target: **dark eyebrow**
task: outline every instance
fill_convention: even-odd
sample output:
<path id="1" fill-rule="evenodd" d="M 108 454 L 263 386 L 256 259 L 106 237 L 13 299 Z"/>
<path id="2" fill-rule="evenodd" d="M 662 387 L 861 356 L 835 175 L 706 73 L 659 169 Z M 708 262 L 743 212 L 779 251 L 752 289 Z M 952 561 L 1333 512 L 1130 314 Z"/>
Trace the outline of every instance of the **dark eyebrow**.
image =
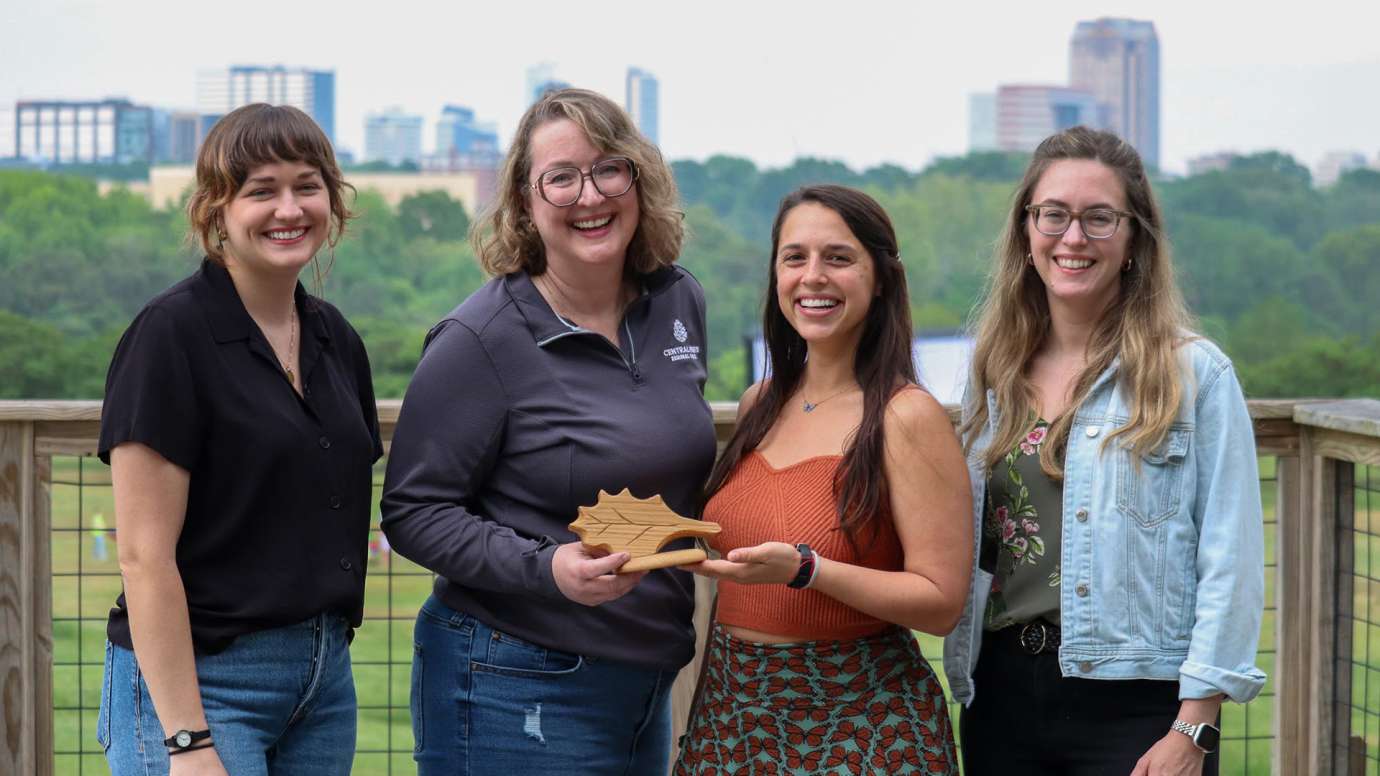
<path id="1" fill-rule="evenodd" d="M 856 252 L 858 249 L 854 246 L 841 243 L 831 243 L 824 246 L 825 250 L 837 252 L 843 251 L 850 252 Z M 778 250 L 778 254 L 790 250 L 802 250 L 802 246 L 797 243 L 792 243 L 781 246 Z"/>

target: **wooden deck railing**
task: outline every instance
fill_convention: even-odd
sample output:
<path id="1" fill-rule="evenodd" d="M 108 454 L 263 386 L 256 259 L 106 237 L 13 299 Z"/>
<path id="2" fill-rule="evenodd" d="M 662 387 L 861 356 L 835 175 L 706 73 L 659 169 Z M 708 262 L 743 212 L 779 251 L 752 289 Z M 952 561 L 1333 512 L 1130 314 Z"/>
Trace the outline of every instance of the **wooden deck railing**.
<path id="1" fill-rule="evenodd" d="M 1259 455 L 1275 458 L 1277 527 L 1274 543 L 1277 569 L 1274 591 L 1276 660 L 1271 679 L 1275 690 L 1272 761 L 1274 774 L 1321 774 L 1371 772 L 1380 767 L 1380 536 L 1380 400 L 1258 401 L 1250 403 Z M 0 775 L 49 776 L 54 773 L 54 627 L 50 496 L 53 456 L 93 456 L 98 433 L 99 402 L 0 401 Z M 735 411 L 731 404 L 715 405 L 715 420 L 721 442 L 731 432 Z M 677 718 L 683 720 L 695 667 L 682 674 L 675 701 Z M 391 439 L 399 403 L 380 402 L 385 440 Z M 1370 615 L 1371 592 L 1376 593 L 1375 616 Z"/>

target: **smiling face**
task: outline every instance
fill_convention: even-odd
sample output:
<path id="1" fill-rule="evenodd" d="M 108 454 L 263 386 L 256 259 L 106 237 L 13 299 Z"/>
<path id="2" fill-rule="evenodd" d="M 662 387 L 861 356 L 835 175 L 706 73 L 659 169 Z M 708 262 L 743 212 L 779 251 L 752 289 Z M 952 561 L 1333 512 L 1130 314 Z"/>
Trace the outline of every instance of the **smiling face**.
<path id="1" fill-rule="evenodd" d="M 547 260 L 557 272 L 577 271 L 581 268 L 616 267 L 620 273 L 629 247 L 638 226 L 640 215 L 636 182 L 625 194 L 615 197 L 603 197 L 590 180 L 584 179 L 582 192 L 574 204 L 567 207 L 557 207 L 544 200 L 535 187 L 528 190 L 527 206 L 542 241 Z M 562 167 L 575 167 L 587 174 L 595 163 L 617 154 L 603 152 L 594 146 L 581 128 L 570 119 L 557 119 L 541 126 L 532 132 L 530 170 L 527 182 L 534 184 L 545 172 Z"/>
<path id="2" fill-rule="evenodd" d="M 315 255 L 327 238 L 331 213 L 330 200 L 318 168 L 301 162 L 273 162 L 252 168 L 245 182 L 222 211 L 224 259 L 228 267 L 271 274 L 290 273 L 295 276 Z"/>
<path id="3" fill-rule="evenodd" d="M 815 345 L 827 342 L 856 343 L 861 336 L 865 320 L 876 291 L 875 272 L 872 258 L 837 212 L 819 203 L 805 202 L 789 211 L 782 223 L 774 265 L 777 303 L 785 318 L 806 342 Z"/>
<path id="4" fill-rule="evenodd" d="M 1034 214 L 1026 217 L 1025 227 L 1034 266 L 1044 284 L 1051 308 L 1060 306 L 1079 311 L 1081 315 L 1092 317 L 1104 310 L 1120 294 L 1120 280 L 1135 223 L 1124 218 L 1110 239 L 1087 238 L 1080 220 L 1073 220 L 1061 236 L 1047 236 L 1036 229 Z M 1030 204 L 1058 206 L 1079 212 L 1094 208 L 1128 211 L 1124 188 L 1116 173 L 1108 166 L 1096 160 L 1064 159 L 1051 164 L 1041 176 L 1032 193 Z"/>

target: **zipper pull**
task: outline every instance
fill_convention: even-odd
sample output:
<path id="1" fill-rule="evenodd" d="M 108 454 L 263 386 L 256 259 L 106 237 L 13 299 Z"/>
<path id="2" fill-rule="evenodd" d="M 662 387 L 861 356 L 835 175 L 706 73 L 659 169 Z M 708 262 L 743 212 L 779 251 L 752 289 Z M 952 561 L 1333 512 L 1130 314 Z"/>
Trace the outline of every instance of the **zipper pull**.
<path id="1" fill-rule="evenodd" d="M 631 372 L 634 383 L 641 384 L 643 383 L 643 378 L 640 371 L 640 368 L 636 362 L 633 362 L 631 366 Z"/>

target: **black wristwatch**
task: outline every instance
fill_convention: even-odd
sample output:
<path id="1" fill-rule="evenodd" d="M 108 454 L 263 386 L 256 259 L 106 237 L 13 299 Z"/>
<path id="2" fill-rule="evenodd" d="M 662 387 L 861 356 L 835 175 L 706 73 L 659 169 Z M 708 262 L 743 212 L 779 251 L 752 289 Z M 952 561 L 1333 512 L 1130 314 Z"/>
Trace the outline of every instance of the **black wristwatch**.
<path id="1" fill-rule="evenodd" d="M 211 737 L 211 733 L 209 730 L 195 731 L 190 731 L 183 729 L 177 731 L 163 742 L 166 747 L 175 750 L 180 751 L 189 749 L 193 744 Z"/>
<path id="2" fill-rule="evenodd" d="M 1197 748 L 1206 754 L 1214 753 L 1217 749 L 1220 741 L 1220 730 L 1210 723 L 1191 723 L 1180 720 L 1175 720 L 1172 726 L 1173 730 L 1184 734 L 1190 737 Z"/>
<path id="3" fill-rule="evenodd" d="M 795 577 L 787 583 L 788 588 L 803 589 L 809 585 L 813 578 L 816 562 L 815 554 L 806 543 L 798 543 L 796 547 L 800 555 L 800 562 Z"/>

